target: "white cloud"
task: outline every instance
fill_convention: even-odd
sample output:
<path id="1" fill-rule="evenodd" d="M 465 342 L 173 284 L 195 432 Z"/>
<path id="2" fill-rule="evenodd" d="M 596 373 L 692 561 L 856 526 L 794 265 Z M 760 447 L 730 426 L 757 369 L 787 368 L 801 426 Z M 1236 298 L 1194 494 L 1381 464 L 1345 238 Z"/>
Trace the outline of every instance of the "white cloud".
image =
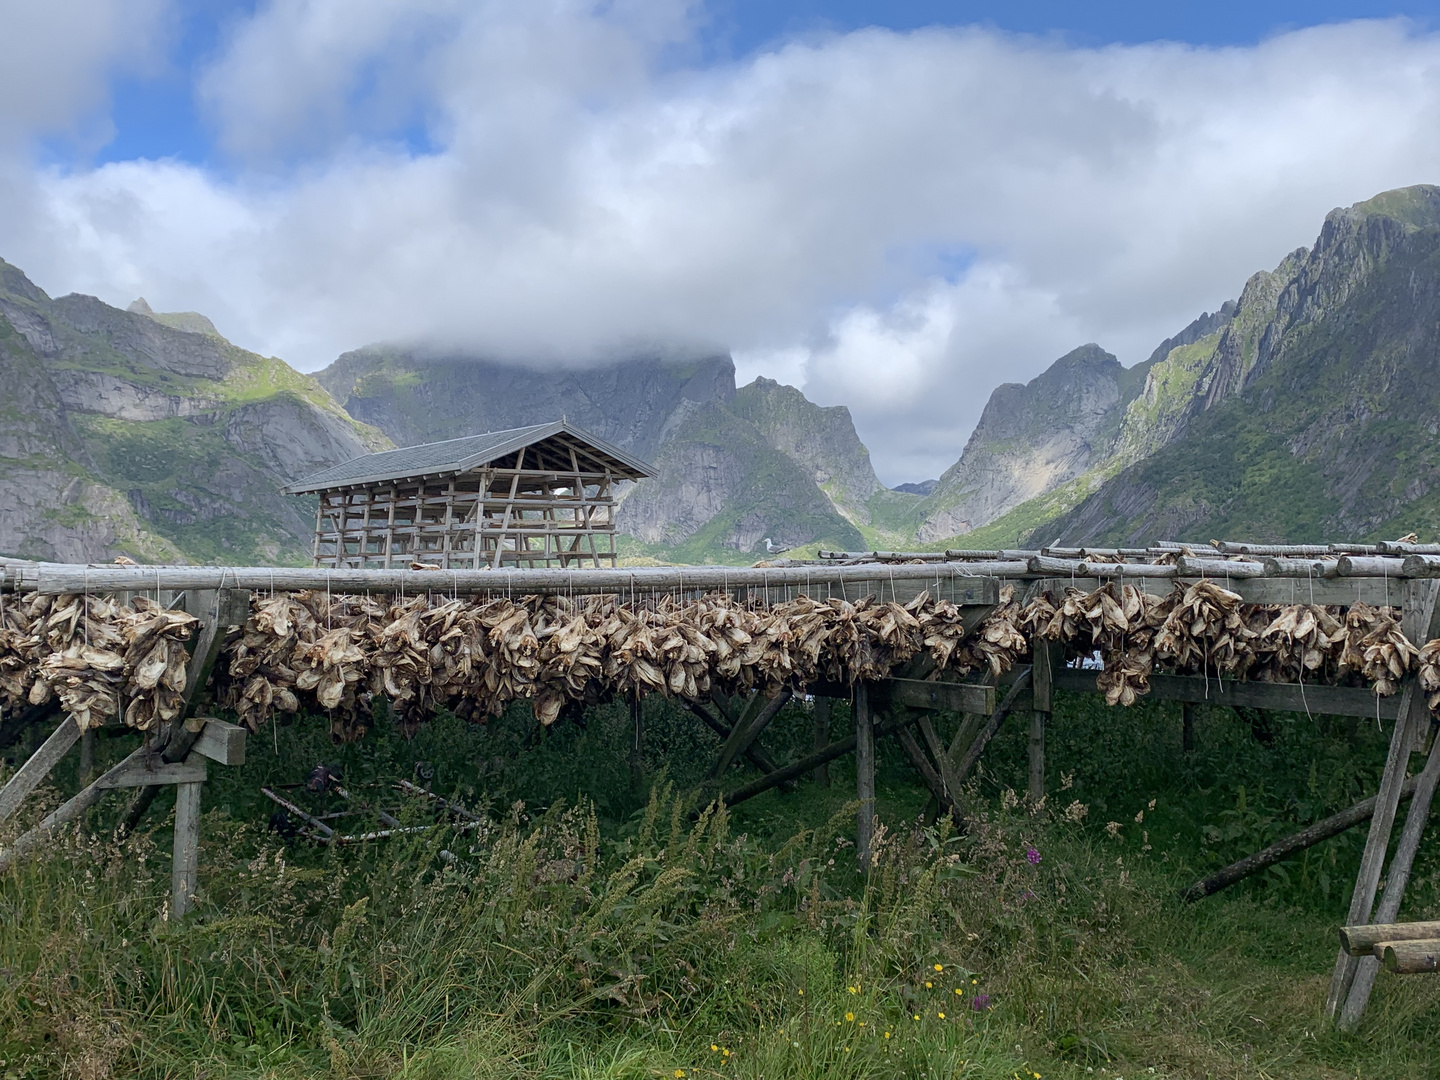
<path id="1" fill-rule="evenodd" d="M 157 45 L 164 37 L 165 0 L 0 0 L 0 156 L 15 152 L 17 143 L 36 136 L 62 134 L 93 142 L 108 137 L 108 119 L 99 111 L 108 99 L 109 77 L 117 71 L 144 71 L 159 60 Z"/>
<path id="2" fill-rule="evenodd" d="M 1067 349 L 1093 339 L 1132 363 L 1200 311 L 1236 294 L 1247 276 L 1314 238 L 1324 212 L 1394 186 L 1440 178 L 1440 39 L 1396 22 L 1364 22 L 1295 32 L 1246 48 L 1200 49 L 1170 44 L 1088 50 L 979 30 L 867 31 L 794 43 L 732 65 L 700 69 L 681 64 L 700 13 L 688 2 L 274 0 L 238 29 L 199 87 L 229 156 L 224 173 L 175 163 L 134 162 L 74 173 L 11 169 L 0 181 L 35 211 L 0 217 L 0 251 L 51 288 L 87 290 L 123 303 L 142 291 L 157 307 L 206 309 L 238 341 L 314 369 L 342 350 L 379 338 L 427 337 L 538 362 L 579 361 L 658 341 L 737 349 L 745 373 L 795 374 L 822 404 L 848 403 L 883 477 L 893 482 L 936 474 L 953 460 L 996 382 L 1031 378 Z M 432 149 L 414 152 L 397 134 L 420 123 Z"/>

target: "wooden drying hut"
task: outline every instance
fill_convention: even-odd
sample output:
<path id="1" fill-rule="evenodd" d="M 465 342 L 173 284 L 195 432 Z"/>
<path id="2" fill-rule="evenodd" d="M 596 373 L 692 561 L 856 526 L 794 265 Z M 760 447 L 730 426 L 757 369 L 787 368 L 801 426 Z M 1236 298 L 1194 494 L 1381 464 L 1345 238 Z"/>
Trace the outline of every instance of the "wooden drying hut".
<path id="1" fill-rule="evenodd" d="M 291 495 L 318 495 L 313 558 L 316 567 L 382 569 L 417 562 L 449 569 L 561 567 L 615 565 L 615 485 L 656 475 L 652 466 L 563 420 L 364 455 L 294 482 L 284 490 Z"/>

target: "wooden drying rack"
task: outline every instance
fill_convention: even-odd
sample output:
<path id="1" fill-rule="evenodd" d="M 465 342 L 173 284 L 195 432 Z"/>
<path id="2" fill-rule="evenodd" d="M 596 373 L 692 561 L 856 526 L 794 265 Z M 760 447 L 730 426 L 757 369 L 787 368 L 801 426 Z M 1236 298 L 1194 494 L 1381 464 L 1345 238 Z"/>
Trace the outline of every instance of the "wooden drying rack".
<path id="1" fill-rule="evenodd" d="M 857 600 L 868 595 L 904 603 L 924 591 L 957 604 L 970 631 L 995 609 L 1002 585 L 1012 584 L 1021 603 L 1039 594 L 1120 582 L 1157 594 L 1201 580 L 1215 580 L 1251 603 L 1399 606 L 1405 636 L 1418 644 L 1440 636 L 1440 545 L 1217 545 L 1166 544 L 1144 549 L 1085 548 L 972 552 L 822 552 L 819 562 L 780 561 L 750 568 L 696 567 L 441 571 L 76 565 L 0 560 L 0 592 L 145 594 L 178 601 L 201 621 L 187 683 L 185 712 L 169 729 L 0 853 L 0 867 L 43 843 L 114 787 L 142 784 L 152 797 L 158 783 L 179 784 L 171 914 L 186 912 L 195 888 L 199 798 L 205 759 L 233 765 L 243 761 L 244 731 L 214 720 L 197 721 L 195 711 L 227 628 L 245 621 L 251 594 L 323 588 L 329 592 L 452 595 L 616 594 L 635 600 L 723 591 L 742 602 L 779 602 L 803 595 Z M 1095 693 L 1094 672 L 1060 666 L 1055 645 L 1034 640 L 1031 664 L 1016 667 L 998 686 L 935 675 L 927 655 L 880 681 L 805 687 L 816 698 L 815 750 L 783 767 L 767 755 L 759 738 L 793 692 L 769 699 L 714 699 L 687 705 L 722 741 L 709 778 L 716 792 L 731 763 L 745 758 L 763 775 L 722 797 L 732 805 L 811 773 L 822 778 L 828 762 L 854 753 L 857 777 L 857 859 L 868 867 L 875 833 L 875 740 L 893 734 L 939 807 L 961 817 L 960 792 L 994 733 L 1011 712 L 1029 712 L 1027 797 L 1037 802 L 1045 796 L 1045 735 L 1056 689 Z M 1193 735 L 1193 706 L 1202 703 L 1371 718 L 1392 724 L 1388 754 L 1346 923 L 1349 929 L 1395 921 L 1440 772 L 1440 742 L 1423 693 L 1411 674 L 1394 697 L 1378 698 L 1366 688 L 1267 683 L 1164 674 L 1151 676 L 1149 698 L 1182 702 L 1187 747 Z M 1325 1008 L 1342 1026 L 1354 1027 L 1366 1007 L 1380 958 L 1340 950 Z M 80 735 L 68 717 L 0 792 L 0 821 L 12 814 Z M 839 741 L 827 742 L 829 701 L 850 699 L 856 730 Z M 929 718 L 935 711 L 962 713 L 962 724 L 947 747 Z M 1402 793 L 1411 800 L 1400 844 L 1386 867 L 1385 857 Z M 1420 775 L 1407 779 L 1411 754 L 1428 754 Z M 1383 870 L 1387 886 L 1377 909 L 1375 902 Z M 636 743 L 642 738 L 636 702 Z"/>

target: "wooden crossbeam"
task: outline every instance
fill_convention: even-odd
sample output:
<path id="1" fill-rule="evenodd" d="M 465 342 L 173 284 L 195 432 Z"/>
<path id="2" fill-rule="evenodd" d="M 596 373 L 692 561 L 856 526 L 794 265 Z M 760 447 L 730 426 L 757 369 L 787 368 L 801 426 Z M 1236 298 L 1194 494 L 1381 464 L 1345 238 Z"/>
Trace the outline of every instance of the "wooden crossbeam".
<path id="1" fill-rule="evenodd" d="M 1249 681 L 1181 675 L 1154 674 L 1149 677 L 1151 699 L 1300 712 L 1321 715 L 1350 716 L 1393 721 L 1399 715 L 1402 695 L 1378 698 L 1369 688 Z M 1095 693 L 1098 670 L 1060 668 L 1053 672 L 1053 687 L 1072 692 Z"/>

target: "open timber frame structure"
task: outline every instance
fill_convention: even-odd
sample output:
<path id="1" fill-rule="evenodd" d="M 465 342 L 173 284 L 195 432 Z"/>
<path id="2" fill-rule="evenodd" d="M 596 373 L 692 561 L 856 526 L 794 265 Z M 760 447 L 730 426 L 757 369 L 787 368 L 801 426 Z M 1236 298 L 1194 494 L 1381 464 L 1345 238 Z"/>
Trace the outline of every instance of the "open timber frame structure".
<path id="1" fill-rule="evenodd" d="M 591 570 L 579 575 L 544 569 L 417 571 L 411 569 L 79 566 L 0 558 L 0 593 L 152 595 L 201 613 L 184 718 L 190 715 L 227 633 L 245 620 L 252 591 L 299 590 L 496 595 L 613 593 L 639 600 L 695 598 L 717 589 L 742 602 L 774 603 L 799 596 L 907 602 L 922 592 L 955 605 L 972 633 L 995 609 L 1007 583 L 1022 603 L 1037 595 L 1123 583 L 1154 594 L 1211 580 L 1253 604 L 1367 605 L 1399 608 L 1404 636 L 1416 645 L 1440 639 L 1440 544 L 1260 545 L 1214 541 L 1211 545 L 1167 543 L 1141 549 L 1053 548 L 1034 550 L 922 552 L 821 552 L 820 562 L 779 561 L 750 568 L 666 567 Z M 893 735 L 932 796 L 932 806 L 965 820 L 965 787 L 995 732 L 1012 712 L 1029 717 L 1027 795 L 1036 805 L 1046 797 L 1045 740 L 1056 691 L 1096 692 L 1094 669 L 1064 665 L 1053 644 L 1032 636 L 1029 659 L 995 680 L 969 681 L 936 671 L 925 653 L 880 679 L 784 688 L 775 696 L 713 697 L 686 706 L 722 740 L 709 788 L 730 806 L 818 771 L 831 761 L 853 754 L 856 762 L 856 859 L 868 870 L 875 834 L 875 743 Z M 1377 794 L 1188 888 L 1183 898 L 1193 901 L 1338 831 L 1368 822 L 1368 833 L 1325 1005 L 1326 1014 L 1347 1030 L 1360 1023 L 1381 964 L 1402 975 L 1440 970 L 1440 923 L 1395 923 L 1440 778 L 1440 721 L 1428 707 L 1427 694 L 1414 671 L 1400 678 L 1398 694 L 1381 699 L 1368 687 L 1236 680 L 1184 674 L 1151 676 L 1149 698 L 1180 702 L 1185 746 L 1191 748 L 1196 702 L 1369 718 L 1390 728 L 1386 763 Z M 102 777 L 0 852 L 0 869 L 49 840 L 110 787 L 180 783 L 191 793 L 177 811 L 173 914 L 183 913 L 195 881 L 201 756 L 233 765 L 243 759 L 243 732 L 213 719 L 202 725 L 173 722 L 165 742 L 136 750 L 191 771 Z M 786 702 L 798 693 L 850 700 L 855 731 L 831 743 L 827 727 L 816 726 L 814 752 L 786 765 L 769 758 L 759 738 Z M 68 717 L 0 790 L 0 822 L 15 812 L 80 734 Z M 743 757 L 763 775 L 737 788 L 719 790 L 728 767 Z M 947 747 L 929 717 L 937 710 L 963 717 Z M 59 708 L 55 702 L 29 710 L 18 726 L 46 722 Z M 1389 852 L 1398 809 L 1409 800 L 1399 843 Z M 637 697 L 634 706 L 636 747 L 643 736 Z"/>
<path id="2" fill-rule="evenodd" d="M 414 562 L 445 569 L 615 566 L 615 499 L 617 484 L 655 476 L 652 466 L 563 420 L 366 455 L 294 482 L 285 489 L 288 494 L 318 496 L 313 554 L 315 567 L 386 570 Z"/>

